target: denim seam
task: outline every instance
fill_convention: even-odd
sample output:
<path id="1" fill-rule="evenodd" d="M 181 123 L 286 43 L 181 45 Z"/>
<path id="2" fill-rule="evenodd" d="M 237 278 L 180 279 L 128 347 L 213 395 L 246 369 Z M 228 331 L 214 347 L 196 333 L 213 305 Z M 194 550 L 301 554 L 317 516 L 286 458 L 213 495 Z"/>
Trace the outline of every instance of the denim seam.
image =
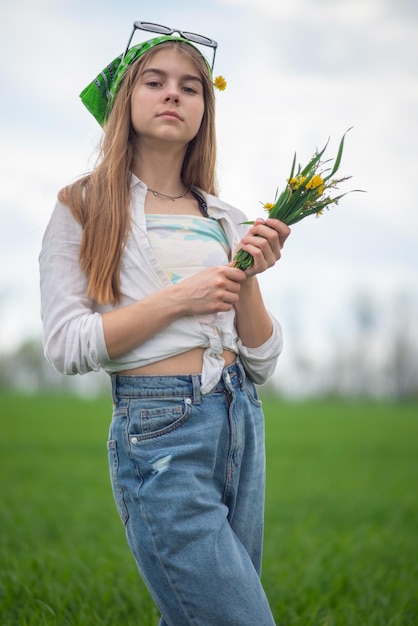
<path id="1" fill-rule="evenodd" d="M 169 569 L 165 566 L 164 561 L 160 556 L 160 551 L 157 543 L 156 542 L 156 537 L 150 524 L 149 524 L 147 516 L 144 507 L 143 502 L 137 494 L 138 502 L 140 507 L 142 519 L 143 519 L 152 540 L 152 543 L 154 547 L 154 554 L 158 560 L 162 571 L 164 574 L 174 594 L 178 601 L 179 605 L 182 609 L 185 619 L 187 619 L 187 623 L 185 623 L 185 626 L 193 626 L 193 622 L 190 620 L 185 607 L 184 606 L 182 598 L 179 594 L 176 586 L 170 575 Z M 158 533 L 157 536 L 158 539 Z"/>

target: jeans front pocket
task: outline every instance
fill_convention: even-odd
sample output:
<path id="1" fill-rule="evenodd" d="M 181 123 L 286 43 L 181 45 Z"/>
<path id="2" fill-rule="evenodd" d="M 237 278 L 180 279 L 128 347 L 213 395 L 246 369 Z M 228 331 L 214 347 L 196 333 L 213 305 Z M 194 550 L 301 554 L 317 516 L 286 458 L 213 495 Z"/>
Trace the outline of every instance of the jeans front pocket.
<path id="1" fill-rule="evenodd" d="M 136 437 L 137 441 L 149 439 L 162 436 L 169 433 L 183 425 L 189 418 L 192 412 L 192 402 L 191 398 L 175 397 L 149 397 L 147 398 L 141 398 L 131 399 L 128 414 L 128 433 L 129 437 Z"/>

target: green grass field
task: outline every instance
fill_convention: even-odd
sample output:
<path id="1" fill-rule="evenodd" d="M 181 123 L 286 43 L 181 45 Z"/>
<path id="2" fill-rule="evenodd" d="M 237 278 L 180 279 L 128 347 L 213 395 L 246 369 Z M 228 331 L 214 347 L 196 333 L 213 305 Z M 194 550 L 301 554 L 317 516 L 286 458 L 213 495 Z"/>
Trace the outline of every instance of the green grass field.
<path id="1" fill-rule="evenodd" d="M 268 463 L 268 476 L 263 580 L 278 626 L 402 626 L 418 624 L 418 404 L 400 405 L 322 401 L 291 403 L 265 398 Z M 1 393 L 2 433 L 0 439 L 1 502 L 0 507 L 0 626 L 156 626 L 159 617 L 138 575 L 124 537 L 123 529 L 114 507 L 108 478 L 106 442 L 110 410 L 109 398 L 89 400 L 66 396 L 20 396 Z"/>

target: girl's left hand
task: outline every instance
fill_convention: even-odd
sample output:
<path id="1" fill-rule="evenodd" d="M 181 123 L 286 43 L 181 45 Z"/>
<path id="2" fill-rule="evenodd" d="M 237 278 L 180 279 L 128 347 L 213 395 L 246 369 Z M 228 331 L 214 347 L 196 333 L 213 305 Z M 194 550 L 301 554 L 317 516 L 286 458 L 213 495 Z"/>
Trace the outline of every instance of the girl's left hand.
<path id="1" fill-rule="evenodd" d="M 254 259 L 254 263 L 246 272 L 247 276 L 251 276 L 260 273 L 273 266 L 281 256 L 281 251 L 287 238 L 291 231 L 287 225 L 277 219 L 269 218 L 265 220 L 258 218 L 248 232 L 241 240 L 239 247 L 250 253 Z"/>

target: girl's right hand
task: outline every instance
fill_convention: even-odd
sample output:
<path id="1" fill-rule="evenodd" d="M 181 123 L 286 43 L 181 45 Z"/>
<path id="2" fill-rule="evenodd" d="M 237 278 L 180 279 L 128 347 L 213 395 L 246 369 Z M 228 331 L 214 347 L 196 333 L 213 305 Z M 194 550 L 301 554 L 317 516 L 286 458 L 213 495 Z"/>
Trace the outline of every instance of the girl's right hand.
<path id="1" fill-rule="evenodd" d="M 244 271 L 228 266 L 214 266 L 201 271 L 179 282 L 172 287 L 172 292 L 178 300 L 182 311 L 182 315 L 200 315 L 211 314 L 219 312 L 225 312 L 231 310 L 239 298 L 241 283 L 245 281 L 247 277 Z"/>

